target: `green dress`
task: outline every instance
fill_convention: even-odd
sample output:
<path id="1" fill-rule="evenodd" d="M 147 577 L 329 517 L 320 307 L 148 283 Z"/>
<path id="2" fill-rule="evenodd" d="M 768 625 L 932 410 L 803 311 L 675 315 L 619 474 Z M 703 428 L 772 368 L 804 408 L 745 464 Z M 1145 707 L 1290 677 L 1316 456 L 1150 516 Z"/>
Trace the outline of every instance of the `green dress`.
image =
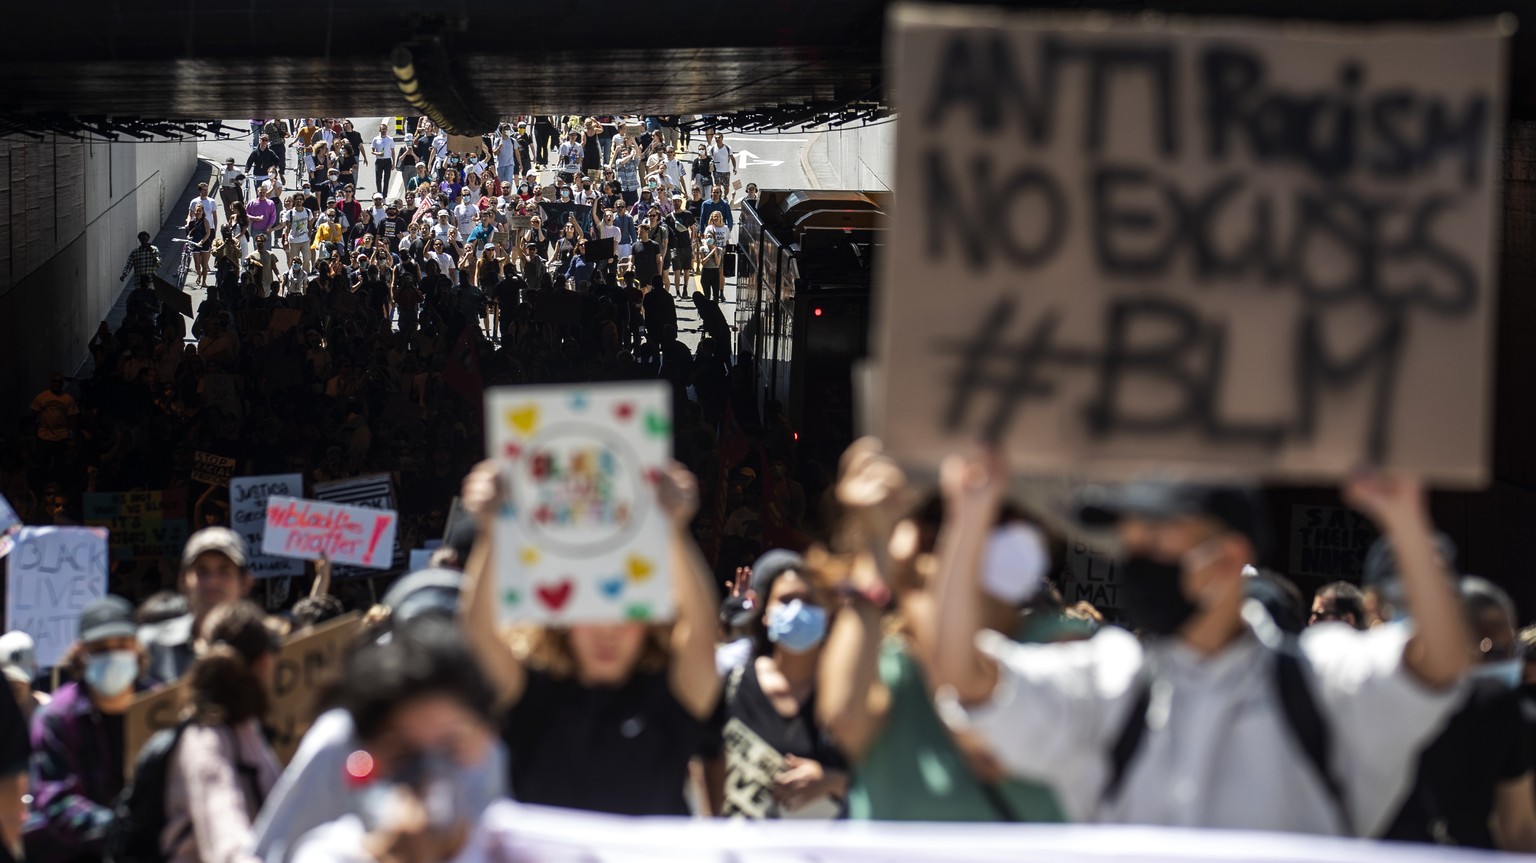
<path id="1" fill-rule="evenodd" d="M 1027 822 L 1060 822 L 1066 819 L 1052 791 L 1046 786 L 1010 779 L 992 787 L 993 795 L 977 780 L 941 719 L 936 714 L 921 667 L 908 655 L 900 638 L 888 638 L 882 645 L 878 668 L 881 679 L 892 697 L 885 723 L 863 760 L 854 767 L 848 798 L 848 818 L 863 820 L 962 822 L 1015 820 Z"/>

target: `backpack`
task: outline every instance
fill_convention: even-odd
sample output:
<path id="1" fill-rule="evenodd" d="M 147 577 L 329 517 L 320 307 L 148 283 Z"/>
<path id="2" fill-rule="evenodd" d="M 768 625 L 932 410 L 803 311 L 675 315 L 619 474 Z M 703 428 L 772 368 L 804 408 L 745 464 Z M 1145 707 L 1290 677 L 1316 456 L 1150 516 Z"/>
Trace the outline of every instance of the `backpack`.
<path id="1" fill-rule="evenodd" d="M 1306 676 L 1293 638 L 1274 654 L 1273 675 L 1284 721 L 1331 800 L 1347 835 L 1355 835 L 1354 824 L 1342 786 L 1330 767 L 1332 735 L 1326 719 L 1321 712 Z M 1101 803 L 1109 803 L 1118 797 L 1131 764 L 1145 736 L 1151 704 L 1152 681 L 1144 669 L 1137 682 L 1131 709 L 1110 751 L 1110 774 L 1101 797 Z"/>
<path id="2" fill-rule="evenodd" d="M 134 759 L 134 780 L 119 795 L 113 806 L 114 817 L 106 837 L 105 859 L 114 863 L 148 863 L 165 859 L 159 836 L 167 820 L 166 799 L 170 762 L 183 733 L 192 721 L 184 720 L 173 727 L 159 730 L 151 736 Z"/>

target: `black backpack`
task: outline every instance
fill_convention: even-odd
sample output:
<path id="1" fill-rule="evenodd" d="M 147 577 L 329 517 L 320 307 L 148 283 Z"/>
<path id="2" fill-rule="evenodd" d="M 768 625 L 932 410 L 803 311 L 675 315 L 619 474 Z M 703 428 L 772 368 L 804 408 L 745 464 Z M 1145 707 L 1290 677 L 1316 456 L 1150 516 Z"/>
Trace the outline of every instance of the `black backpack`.
<path id="1" fill-rule="evenodd" d="M 114 817 L 106 838 L 106 859 L 112 863 L 149 863 L 166 859 L 161 847 L 160 834 L 167 820 L 166 805 L 167 780 L 172 756 L 190 720 L 183 720 L 173 727 L 161 729 L 152 735 L 135 757 L 133 782 L 120 793 L 113 807 Z"/>

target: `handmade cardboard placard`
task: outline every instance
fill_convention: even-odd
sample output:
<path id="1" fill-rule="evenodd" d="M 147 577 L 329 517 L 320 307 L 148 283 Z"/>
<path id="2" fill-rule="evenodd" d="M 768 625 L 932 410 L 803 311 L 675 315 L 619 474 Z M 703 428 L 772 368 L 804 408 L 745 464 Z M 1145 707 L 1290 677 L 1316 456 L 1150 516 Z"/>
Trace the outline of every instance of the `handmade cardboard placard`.
<path id="1" fill-rule="evenodd" d="M 84 521 L 88 524 L 107 528 L 110 535 L 112 560 L 178 561 L 188 535 L 188 525 L 185 486 L 158 491 L 88 493 L 83 496 Z"/>
<path id="2" fill-rule="evenodd" d="M 232 478 L 230 485 L 230 515 L 232 528 L 244 538 L 249 552 L 249 570 L 255 578 L 302 575 L 305 570 L 304 562 L 298 558 L 276 556 L 262 552 L 269 498 L 275 495 L 298 498 L 303 496 L 303 478 L 300 473 Z"/>
<path id="3" fill-rule="evenodd" d="M 358 565 L 378 569 L 390 569 L 397 525 L 397 512 L 282 496 L 273 496 L 268 498 L 262 551 L 267 554 L 311 560 L 327 559 L 333 563 Z"/>
<path id="4" fill-rule="evenodd" d="M 36 660 L 40 667 L 58 666 L 78 636 L 80 615 L 89 603 L 106 595 L 109 561 L 107 529 L 93 527 L 27 527 L 18 530 L 14 549 L 7 559 L 5 609 L 6 631 L 18 630 L 28 633 L 34 639 Z"/>
<path id="5" fill-rule="evenodd" d="M 186 689 L 185 680 L 177 680 L 136 696 L 126 713 L 123 726 L 125 739 L 123 764 L 126 781 L 132 781 L 135 761 L 141 748 L 156 731 L 176 725 L 185 704 Z"/>
<path id="6" fill-rule="evenodd" d="M 387 473 L 379 473 L 315 484 L 310 495 L 314 498 L 323 501 L 384 510 L 396 510 L 392 476 Z M 372 575 L 365 568 L 340 565 L 333 567 L 333 578 L 340 579 Z M 397 535 L 389 550 L 390 563 L 397 561 L 404 565 L 405 555 Z"/>
<path id="7" fill-rule="evenodd" d="M 656 621 L 670 618 L 673 606 L 668 551 L 669 521 L 656 502 L 655 478 L 671 456 L 671 394 L 664 382 L 636 382 L 563 387 L 520 387 L 489 390 L 486 396 L 488 452 L 504 464 L 510 495 L 496 522 L 494 543 L 502 620 L 565 624 L 576 622 Z"/>
<path id="8" fill-rule="evenodd" d="M 1410 470 L 1442 484 L 1477 485 L 1488 475 L 1491 341 L 1507 40 L 1495 25 L 1348 28 L 1031 16 L 988 10 L 904 6 L 893 13 L 889 73 L 902 120 L 897 129 L 897 180 L 905 204 L 896 209 L 879 294 L 880 433 L 890 451 L 926 467 L 980 438 L 1001 440 L 1018 468 L 1126 475 L 1158 467 L 1324 480 L 1368 464 Z"/>
<path id="9" fill-rule="evenodd" d="M 191 477 L 193 481 L 218 486 L 227 487 L 235 469 L 237 459 L 197 450 L 194 454 L 194 459 Z"/>
<path id="10" fill-rule="evenodd" d="M 348 647 L 356 637 L 361 627 L 361 618 L 355 611 L 307 631 L 296 634 L 283 643 L 274 666 L 265 721 L 273 734 L 273 749 L 284 765 L 290 760 L 316 716 L 317 701 L 323 689 L 339 671 Z"/>

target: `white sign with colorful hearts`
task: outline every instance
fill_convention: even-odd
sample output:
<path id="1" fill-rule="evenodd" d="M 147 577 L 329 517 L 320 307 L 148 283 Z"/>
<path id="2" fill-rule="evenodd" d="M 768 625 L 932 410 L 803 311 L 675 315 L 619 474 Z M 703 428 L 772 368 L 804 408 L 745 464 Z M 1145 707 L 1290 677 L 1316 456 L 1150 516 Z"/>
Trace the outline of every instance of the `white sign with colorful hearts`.
<path id="1" fill-rule="evenodd" d="M 664 381 L 502 388 L 486 392 L 487 452 L 503 463 L 510 493 L 496 523 L 494 564 L 499 580 L 501 618 L 505 621 L 533 621 L 556 624 L 667 620 L 672 616 L 673 600 L 668 568 L 668 523 L 656 500 L 655 479 L 671 457 L 670 390 Z"/>

